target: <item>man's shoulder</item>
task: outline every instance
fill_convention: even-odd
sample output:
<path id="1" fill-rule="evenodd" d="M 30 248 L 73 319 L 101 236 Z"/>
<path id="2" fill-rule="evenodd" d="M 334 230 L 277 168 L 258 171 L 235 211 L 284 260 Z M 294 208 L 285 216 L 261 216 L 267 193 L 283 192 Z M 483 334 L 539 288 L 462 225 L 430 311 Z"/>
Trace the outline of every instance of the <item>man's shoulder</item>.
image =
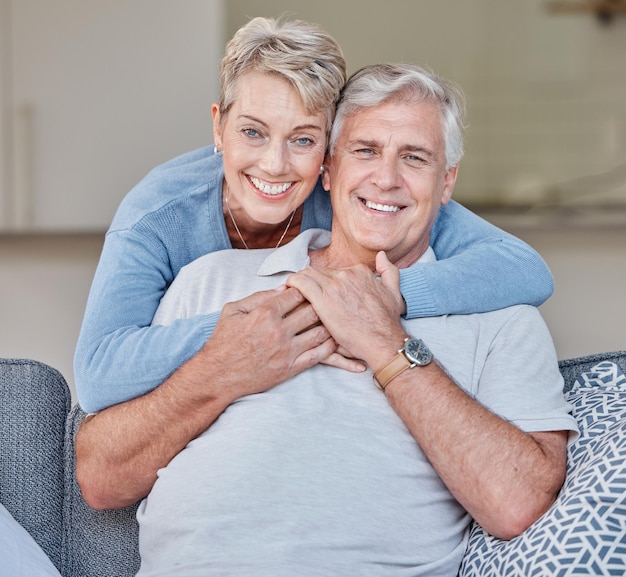
<path id="1" fill-rule="evenodd" d="M 267 276 L 284 272 L 294 272 L 306 266 L 304 262 L 307 257 L 309 248 L 318 248 L 327 244 L 330 237 L 330 232 L 322 229 L 307 229 L 290 242 L 278 248 L 256 249 L 249 250 L 243 249 L 226 249 L 212 252 L 199 257 L 182 268 L 179 274 L 181 281 L 175 280 L 175 282 L 183 282 L 197 281 L 209 275 L 213 276 L 218 275 L 223 278 L 230 278 L 239 281 L 243 275 L 256 276 Z"/>
<path id="2" fill-rule="evenodd" d="M 507 320 L 517 316 L 524 317 L 541 317 L 539 310 L 536 306 L 527 304 L 517 304 L 511 306 L 475 314 L 483 316 L 488 319 L 505 319 Z"/>
<path id="3" fill-rule="evenodd" d="M 274 249 L 255 249 L 251 250 L 241 249 L 225 249 L 206 254 L 196 259 L 185 266 L 180 271 L 179 276 L 186 281 L 196 280 L 209 274 L 237 278 L 242 270 L 248 271 L 255 274 L 257 268 Z"/>
<path id="4" fill-rule="evenodd" d="M 511 335 L 519 335 L 526 334 L 542 342 L 549 337 L 546 325 L 537 307 L 529 305 L 515 305 L 510 307 L 485 312 L 462 315 L 445 315 L 418 319 L 406 321 L 408 329 L 426 340 L 429 345 L 440 346 L 445 350 L 449 349 L 450 342 L 454 342 L 468 350 L 485 346 L 489 348 L 495 344 L 510 340 Z"/>
<path id="5" fill-rule="evenodd" d="M 466 322 L 474 325 L 475 330 L 491 334 L 495 336 L 505 327 L 510 327 L 516 330 L 516 326 L 521 330 L 526 330 L 521 327 L 530 328 L 544 323 L 543 318 L 537 307 L 525 304 L 520 304 L 489 311 L 465 315 L 449 315 L 459 319 L 461 323 Z"/>

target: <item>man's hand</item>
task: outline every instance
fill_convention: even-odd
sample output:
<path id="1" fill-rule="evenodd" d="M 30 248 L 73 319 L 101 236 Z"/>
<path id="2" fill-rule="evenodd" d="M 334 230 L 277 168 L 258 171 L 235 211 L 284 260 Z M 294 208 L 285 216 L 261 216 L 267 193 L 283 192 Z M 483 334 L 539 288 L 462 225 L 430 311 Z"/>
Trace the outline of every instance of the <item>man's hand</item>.
<path id="1" fill-rule="evenodd" d="M 133 503 L 148 494 L 157 478 L 157 471 L 162 468 L 192 440 L 208 428 L 235 399 L 245 395 L 264 391 L 329 357 L 337 347 L 312 307 L 297 290 L 284 288 L 260 292 L 225 306 L 214 334 L 200 351 L 170 376 L 164 383 L 148 394 L 114 406 L 84 420 L 76 437 L 77 478 L 85 499 L 92 507 L 102 509 L 122 507 Z"/>
<path id="2" fill-rule="evenodd" d="M 376 259 L 377 274 L 373 274 L 366 266 L 360 265 L 339 269 L 318 270 L 309 268 L 289 276 L 287 285 L 297 289 L 312 305 L 323 324 L 330 333 L 339 347 L 346 350 L 355 358 L 362 359 L 371 364 L 372 354 L 377 345 L 391 344 L 392 349 L 402 342 L 404 335 L 400 322 L 400 315 L 405 311 L 405 305 L 399 290 L 399 270 L 389 261 L 384 252 L 379 252 Z"/>
<path id="3" fill-rule="evenodd" d="M 199 362 L 206 367 L 205 379 L 210 380 L 211 394 L 215 394 L 216 388 L 227 388 L 235 398 L 254 393 L 262 392 L 324 360 L 334 353 L 336 346 L 329 333 L 320 322 L 315 310 L 296 289 L 284 287 L 278 289 L 259 292 L 238 301 L 226 304 L 212 336 L 198 354 Z M 249 378 L 252 370 L 255 378 Z M 202 363 L 202 358 L 206 358 L 206 363 Z"/>

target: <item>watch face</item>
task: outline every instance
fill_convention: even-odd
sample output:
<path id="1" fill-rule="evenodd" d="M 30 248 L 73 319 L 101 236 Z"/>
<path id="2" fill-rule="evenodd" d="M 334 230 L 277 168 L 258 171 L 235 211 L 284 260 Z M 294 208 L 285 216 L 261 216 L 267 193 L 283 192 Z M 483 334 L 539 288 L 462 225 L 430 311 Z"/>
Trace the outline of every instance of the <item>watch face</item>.
<path id="1" fill-rule="evenodd" d="M 404 349 L 405 354 L 411 362 L 421 366 L 429 364 L 432 359 L 432 353 L 424 343 L 422 340 L 416 339 L 410 339 L 405 342 Z"/>

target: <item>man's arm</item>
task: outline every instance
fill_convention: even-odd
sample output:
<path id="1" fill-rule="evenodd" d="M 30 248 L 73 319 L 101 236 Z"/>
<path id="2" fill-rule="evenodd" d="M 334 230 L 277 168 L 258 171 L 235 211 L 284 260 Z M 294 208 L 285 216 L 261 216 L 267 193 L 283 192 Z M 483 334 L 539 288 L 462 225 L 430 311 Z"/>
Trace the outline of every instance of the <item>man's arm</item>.
<path id="1" fill-rule="evenodd" d="M 405 371 L 391 381 L 384 390 L 390 402 L 451 492 L 466 509 L 487 531 L 496 536 L 509 539 L 523 531 L 551 505 L 564 479 L 567 432 L 527 433 L 489 411 L 457 385 L 434 361 L 428 366 Z M 319 271 L 308 269 L 290 277 L 287 283 L 299 289 L 313 305 L 321 319 L 339 345 L 365 360 L 374 373 L 389 362 L 407 335 L 397 318 L 397 295 L 398 271 L 380 254 L 376 266 L 383 276 L 379 281 L 365 266 L 332 271 Z"/>
<path id="2" fill-rule="evenodd" d="M 183 365 L 155 390 L 143 396 L 109 408 L 84 420 L 76 437 L 77 479 L 86 502 L 94 508 L 102 509 L 122 507 L 133 503 L 147 495 L 156 480 L 158 470 L 163 467 L 191 441 L 210 426 L 236 398 L 266 390 L 328 357 L 337 347 L 325 327 L 316 324 L 319 319 L 310 305 L 303 305 L 303 297 L 296 289 L 260 292 L 225 306 L 213 334 L 201 351 Z"/>
<path id="3" fill-rule="evenodd" d="M 526 433 L 488 410 L 458 387 L 434 361 L 426 367 L 405 371 L 391 381 L 385 389 L 389 401 L 412 434 L 449 490 L 471 515 L 489 533 L 499 538 L 510 539 L 520 534 L 545 512 L 554 501 L 565 477 L 567 432 Z M 372 361 L 381 363 L 377 367 L 383 366 L 388 361 Z M 405 335 L 399 335 L 401 343 Z M 387 353 L 394 348 L 386 348 Z"/>

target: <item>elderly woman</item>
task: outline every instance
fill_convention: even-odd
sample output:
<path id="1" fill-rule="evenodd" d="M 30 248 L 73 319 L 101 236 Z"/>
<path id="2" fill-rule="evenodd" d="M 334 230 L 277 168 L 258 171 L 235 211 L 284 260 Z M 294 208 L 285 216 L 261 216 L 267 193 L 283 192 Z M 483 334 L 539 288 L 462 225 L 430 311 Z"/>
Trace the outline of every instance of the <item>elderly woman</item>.
<path id="1" fill-rule="evenodd" d="M 330 199 L 318 181 L 339 93 L 345 81 L 345 62 L 336 41 L 317 26 L 298 21 L 284 23 L 257 17 L 240 29 L 228 44 L 221 66 L 221 101 L 212 107 L 215 146 L 188 153 L 153 170 L 123 201 L 109 229 L 92 286 L 75 356 L 75 376 L 79 402 L 86 411 L 96 411 L 150 392 L 207 344 L 220 314 L 201 315 L 165 326 L 149 326 L 161 298 L 182 267 L 204 254 L 233 247 L 245 249 L 278 247 L 308 228 L 331 228 Z M 409 318 L 450 313 L 480 312 L 519 303 L 541 304 L 552 292 L 552 277 L 544 262 L 531 248 L 452 202 L 441 210 L 430 241 L 440 261 L 417 265 L 402 272 L 401 287 Z M 247 335 L 262 352 L 266 335 L 250 330 Z"/>

